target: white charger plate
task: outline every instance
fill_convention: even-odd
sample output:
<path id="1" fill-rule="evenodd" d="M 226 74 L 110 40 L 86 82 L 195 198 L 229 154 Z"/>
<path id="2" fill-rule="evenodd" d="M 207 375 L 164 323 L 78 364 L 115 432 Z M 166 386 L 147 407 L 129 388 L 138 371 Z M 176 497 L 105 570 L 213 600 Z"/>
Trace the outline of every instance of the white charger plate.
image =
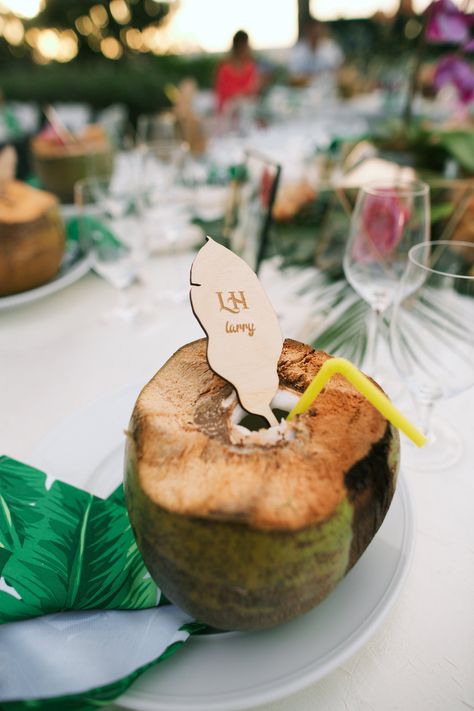
<path id="1" fill-rule="evenodd" d="M 60 269 L 58 275 L 46 283 L 36 288 L 8 296 L 0 297 L 0 309 L 8 309 L 22 305 L 42 298 L 61 290 L 77 281 L 81 278 L 91 269 L 92 263 L 90 255 L 82 255 L 72 263 L 65 267 Z"/>
<path id="2" fill-rule="evenodd" d="M 145 673 L 119 701 L 120 706 L 137 711 L 231 711 L 246 709 L 284 697 L 316 682 L 341 665 L 366 643 L 380 625 L 397 597 L 408 572 L 414 547 L 414 516 L 407 485 L 401 476 L 391 507 L 381 528 L 358 563 L 330 596 L 313 610 L 291 622 L 263 632 L 222 634 L 191 638 L 178 653 Z M 65 419 L 41 441 L 30 456 L 30 463 L 56 477 L 87 489 L 105 497 L 119 484 L 122 476 L 123 434 L 140 387 L 136 385 L 98 401 Z"/>
<path id="3" fill-rule="evenodd" d="M 80 253 L 74 255 L 75 247 L 71 246 L 69 250 L 66 244 L 66 250 L 58 274 L 52 279 L 46 283 L 38 287 L 16 294 L 4 297 L 0 297 L 0 310 L 13 308 L 43 298 L 63 289 L 81 279 L 92 267 L 92 259 L 91 255 Z M 65 220 L 76 215 L 77 211 L 75 205 L 61 205 L 60 209 L 62 215 Z"/>

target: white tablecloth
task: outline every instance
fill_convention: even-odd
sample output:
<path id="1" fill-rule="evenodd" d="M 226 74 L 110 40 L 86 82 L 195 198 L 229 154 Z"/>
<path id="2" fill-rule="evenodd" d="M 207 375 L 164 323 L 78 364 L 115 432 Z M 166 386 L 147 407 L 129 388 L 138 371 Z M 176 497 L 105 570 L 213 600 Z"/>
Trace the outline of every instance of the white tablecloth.
<path id="1" fill-rule="evenodd" d="M 473 390 L 441 406 L 444 417 L 459 430 L 466 448 L 462 461 L 450 470 L 428 474 L 414 473 L 407 475 L 416 511 L 417 544 L 413 565 L 399 599 L 374 639 L 345 665 L 314 686 L 288 698 L 260 707 L 263 711 L 412 711 L 463 711 L 474 706 L 474 406 Z M 203 334 L 187 304 L 156 306 L 157 328 L 142 329 L 122 324 L 104 325 L 99 316 L 113 305 L 116 295 L 110 286 L 91 274 L 61 292 L 25 306 L 0 313 L 0 452 L 27 462 L 31 451 L 49 430 L 72 412 L 131 383 L 145 382 L 178 346 Z M 187 282 L 191 255 L 185 254 L 173 266 L 169 258 L 156 259 L 149 266 L 149 284 Z M 297 336 L 288 324 L 285 335 Z"/>

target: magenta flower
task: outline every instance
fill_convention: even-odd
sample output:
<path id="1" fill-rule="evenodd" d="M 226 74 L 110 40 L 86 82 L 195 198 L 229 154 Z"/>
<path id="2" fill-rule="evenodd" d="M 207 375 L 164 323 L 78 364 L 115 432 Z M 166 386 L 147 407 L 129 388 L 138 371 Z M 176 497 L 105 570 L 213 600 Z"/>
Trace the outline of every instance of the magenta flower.
<path id="1" fill-rule="evenodd" d="M 42 129 L 39 135 L 43 138 L 49 141 L 58 145 L 64 145 L 64 142 L 58 134 L 51 124 L 47 123 Z"/>
<path id="2" fill-rule="evenodd" d="M 472 40 L 471 38 L 463 48 L 464 52 L 471 53 L 469 52 L 474 52 L 474 37 Z"/>
<path id="3" fill-rule="evenodd" d="M 387 194 L 367 195 L 362 212 L 361 220 L 362 230 L 354 243 L 353 256 L 357 261 L 365 263 L 377 261 L 386 258 L 394 249 L 402 239 L 405 227 L 410 217 L 410 211 L 407 205 L 389 189 Z"/>
<path id="4" fill-rule="evenodd" d="M 450 84 L 455 86 L 458 92 L 459 97 L 462 103 L 467 104 L 474 100 L 474 70 L 469 62 L 455 55 L 448 55 L 440 60 L 436 68 L 434 78 L 434 84 L 437 90 L 445 86 Z"/>
<path id="5" fill-rule="evenodd" d="M 446 43 L 462 44 L 470 42 L 470 35 L 471 17 L 463 12 L 450 0 L 436 0 L 429 8 L 429 18 L 426 33 L 426 37 L 429 42 L 436 43 Z"/>

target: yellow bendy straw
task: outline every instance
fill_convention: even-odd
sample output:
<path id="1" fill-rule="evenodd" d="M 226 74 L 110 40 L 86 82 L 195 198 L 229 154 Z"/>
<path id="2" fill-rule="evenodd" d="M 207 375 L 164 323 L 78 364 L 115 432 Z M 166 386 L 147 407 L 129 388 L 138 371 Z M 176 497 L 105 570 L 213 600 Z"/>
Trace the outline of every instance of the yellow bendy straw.
<path id="1" fill-rule="evenodd" d="M 372 405 L 380 411 L 383 416 L 399 429 L 419 447 L 424 446 L 427 442 L 426 438 L 390 401 L 365 375 L 349 361 L 343 358 L 329 358 L 322 366 L 317 374 L 289 414 L 286 419 L 290 421 L 297 415 L 305 412 L 322 390 L 330 378 L 336 373 L 342 374 L 363 395 L 367 398 Z"/>

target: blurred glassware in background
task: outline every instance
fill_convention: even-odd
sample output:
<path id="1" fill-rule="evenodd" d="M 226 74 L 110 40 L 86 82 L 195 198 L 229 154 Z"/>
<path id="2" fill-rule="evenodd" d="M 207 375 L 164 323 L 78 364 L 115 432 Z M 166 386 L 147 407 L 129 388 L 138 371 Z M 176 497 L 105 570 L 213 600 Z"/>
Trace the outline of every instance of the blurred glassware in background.
<path id="1" fill-rule="evenodd" d="M 167 139 L 157 139 L 153 141 L 138 144 L 136 149 L 139 157 L 141 174 L 140 181 L 144 189 L 158 187 L 163 191 L 170 189 L 177 183 L 181 181 L 181 177 L 188 154 L 188 149 L 186 143 L 176 137 Z M 162 196 L 166 199 L 166 195 Z"/>
<path id="2" fill-rule="evenodd" d="M 133 187 L 127 190 L 114 188 L 107 179 L 91 178 L 78 182 L 75 187 L 75 202 L 78 210 L 79 226 L 79 237 L 82 247 L 93 256 L 93 269 L 119 292 L 117 305 L 109 315 L 127 321 L 133 321 L 141 312 L 146 311 L 146 303 L 138 303 L 131 297 L 130 288 L 141 281 L 141 275 L 148 256 L 148 249 L 145 232 L 143 228 L 143 213 L 142 198 Z"/>
<path id="3" fill-rule="evenodd" d="M 391 351 L 396 367 L 409 389 L 419 409 L 422 430 L 428 438 L 429 445 L 421 450 L 408 449 L 407 465 L 421 471 L 444 469 L 456 463 L 462 453 L 462 444 L 456 432 L 443 420 L 432 421 L 433 408 L 438 401 L 459 394 L 474 384 L 474 243 L 447 241 L 434 241 L 417 244 L 409 251 L 407 267 L 400 284 L 391 321 L 390 334 Z"/>
<path id="4" fill-rule="evenodd" d="M 70 204 L 74 202 L 74 186 L 76 182 L 95 175 L 110 179 L 114 168 L 114 149 L 105 130 L 100 125 L 90 124 L 84 127 L 80 132 L 74 133 L 61 123 L 52 107 L 48 107 L 48 121 L 55 121 L 47 124 L 43 130 L 32 139 L 31 146 L 33 167 L 44 188 L 57 195 L 63 203 Z"/>
<path id="5" fill-rule="evenodd" d="M 173 140 L 179 138 L 177 123 L 174 115 L 171 111 L 167 111 L 152 115 L 144 114 L 138 117 L 137 123 L 136 140 L 137 145 L 146 144 L 157 141 Z"/>
<path id="6" fill-rule="evenodd" d="M 242 96 L 235 96 L 226 107 L 222 115 L 224 123 L 224 131 L 233 133 L 240 137 L 244 137 L 249 136 L 256 127 L 256 122 L 258 110 L 258 102 L 254 97 Z"/>
<path id="7" fill-rule="evenodd" d="M 115 151 L 114 170 L 110 178 L 111 191 L 116 192 L 127 192 L 133 189 L 138 193 L 141 189 L 142 167 L 142 160 L 133 138 L 128 134 L 124 134 L 114 145 Z M 88 164 L 87 179 L 95 178 L 100 180 L 105 177 L 105 174 L 100 172 L 100 165 L 96 165 L 92 159 Z"/>
<path id="8" fill-rule="evenodd" d="M 389 377 L 378 368 L 377 357 L 377 342 L 383 315 L 392 304 L 412 246 L 428 239 L 430 220 L 429 186 L 419 180 L 388 184 L 381 182 L 370 183 L 359 190 L 354 210 L 351 217 L 350 232 L 345 251 L 343 265 L 345 276 L 355 290 L 371 307 L 367 349 L 364 368 L 370 376 L 381 380 L 389 390 Z"/>
<path id="9" fill-rule="evenodd" d="M 192 214 L 192 192 L 181 184 L 184 166 L 188 153 L 187 146 L 182 140 L 175 138 L 162 138 L 145 143 L 140 143 L 137 148 L 141 169 L 140 183 L 143 211 L 143 228 L 146 239 L 152 250 L 156 252 L 167 252 L 175 256 L 184 245 L 189 246 L 200 240 L 201 232 L 196 226 L 191 224 Z M 182 284 L 181 274 L 179 279 L 173 280 L 174 287 L 157 293 L 157 299 L 179 303 L 188 297 L 188 288 L 186 284 Z M 181 289 L 175 285 L 181 283 Z M 170 265 L 174 265 L 174 259 Z"/>

